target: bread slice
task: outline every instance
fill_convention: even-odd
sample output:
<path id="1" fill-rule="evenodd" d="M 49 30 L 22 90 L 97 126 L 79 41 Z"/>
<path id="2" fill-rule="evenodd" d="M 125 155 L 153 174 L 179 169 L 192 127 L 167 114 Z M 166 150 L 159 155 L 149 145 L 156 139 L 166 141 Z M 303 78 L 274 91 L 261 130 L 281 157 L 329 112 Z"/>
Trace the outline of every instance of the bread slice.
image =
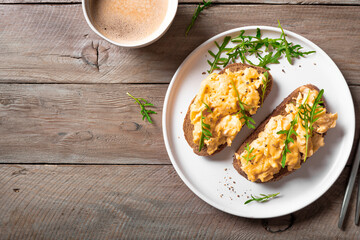
<path id="1" fill-rule="evenodd" d="M 307 84 L 296 89 L 277 106 L 275 110 L 256 128 L 254 132 L 249 135 L 239 148 L 236 153 L 241 154 L 245 149 L 246 145 L 251 143 L 257 138 L 259 133 L 263 131 L 266 125 L 270 120 L 273 117 L 280 115 L 285 115 L 287 114 L 285 110 L 286 104 L 291 103 L 289 102 L 294 102 L 294 98 L 296 99 L 302 87 L 306 87 L 310 89 L 320 91 L 317 87 L 311 84 Z M 233 166 L 238 172 L 240 174 L 248 180 L 247 174 L 241 169 L 242 165 L 240 159 L 239 161 L 234 154 L 233 162 Z M 289 174 L 295 171 L 288 171 L 287 168 L 281 168 L 280 172 L 273 176 L 273 178 L 266 182 L 271 182 L 276 181 Z M 301 155 L 301 159 L 303 160 L 304 156 Z M 259 179 L 256 182 L 262 183 Z M 326 107 L 324 102 L 322 106 Z M 305 163 L 302 160 L 300 164 Z M 324 133 L 322 136 L 326 135 Z M 322 101 L 324 101 L 323 99 L 322 97 Z"/>
<path id="2" fill-rule="evenodd" d="M 201 151 L 199 153 L 199 146 L 193 142 L 193 134 L 194 126 L 191 122 L 190 117 L 190 108 L 195 99 L 196 95 L 188 107 L 188 110 L 184 120 L 183 127 L 184 134 L 185 138 L 188 143 L 193 149 L 194 153 L 201 156 L 210 156 L 207 152 L 207 148 L 205 144 Z M 256 69 L 258 73 L 263 73 L 267 71 L 267 70 L 263 68 L 241 63 L 235 63 L 229 65 L 222 70 L 222 71 L 218 73 L 221 74 L 225 73 L 225 70 L 228 69 L 232 72 L 236 72 L 250 67 Z M 260 103 L 264 101 L 271 91 L 273 82 L 273 79 L 270 73 L 268 71 L 269 75 L 268 80 L 269 80 L 266 91 L 264 95 L 264 99 L 260 99 Z M 212 154 L 210 155 L 213 155 L 219 152 L 226 147 L 227 143 L 220 145 L 218 149 Z M 262 96 L 262 92 L 261 88 L 257 91 L 259 91 L 260 96 Z"/>

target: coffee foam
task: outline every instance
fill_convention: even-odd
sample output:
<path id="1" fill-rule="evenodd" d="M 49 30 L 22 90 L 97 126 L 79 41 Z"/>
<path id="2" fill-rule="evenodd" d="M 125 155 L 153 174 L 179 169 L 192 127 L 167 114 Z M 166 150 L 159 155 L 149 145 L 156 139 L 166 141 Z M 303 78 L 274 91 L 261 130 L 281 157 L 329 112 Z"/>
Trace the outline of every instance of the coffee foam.
<path id="1" fill-rule="evenodd" d="M 149 36 L 158 29 L 165 17 L 168 5 L 168 0 L 91 0 L 90 5 L 92 22 L 98 31 L 111 40 L 121 43 L 127 43 L 141 40 Z"/>

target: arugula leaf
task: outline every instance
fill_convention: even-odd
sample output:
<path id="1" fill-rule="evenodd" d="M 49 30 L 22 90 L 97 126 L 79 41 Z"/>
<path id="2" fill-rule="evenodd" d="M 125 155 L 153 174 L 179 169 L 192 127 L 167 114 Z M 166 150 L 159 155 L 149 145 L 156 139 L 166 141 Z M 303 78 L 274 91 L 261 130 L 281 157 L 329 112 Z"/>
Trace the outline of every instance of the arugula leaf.
<path id="1" fill-rule="evenodd" d="M 294 126 L 297 124 L 298 120 L 298 114 L 296 114 L 295 119 L 290 122 L 290 126 L 289 130 L 281 130 L 276 133 L 279 134 L 285 134 L 286 136 L 286 138 L 284 142 L 285 145 L 283 150 L 282 151 L 282 162 L 281 160 L 282 168 L 286 167 L 285 166 L 286 160 L 286 155 L 287 153 L 291 153 L 288 146 L 290 142 L 293 143 L 294 143 L 294 139 L 292 137 L 293 135 L 298 136 L 298 135 L 294 129 Z"/>
<path id="2" fill-rule="evenodd" d="M 304 163 L 305 162 L 307 158 L 308 148 L 309 139 L 312 137 L 313 133 L 313 125 L 319 118 L 319 114 L 323 112 L 324 110 L 321 105 L 324 102 L 321 99 L 324 92 L 323 88 L 318 94 L 314 101 L 313 105 L 311 106 L 305 102 L 307 102 L 309 95 L 308 93 L 308 95 L 304 102 L 304 103 L 299 106 L 299 116 L 302 121 L 302 125 L 305 129 L 305 133 L 306 147 L 304 159 Z"/>
<path id="3" fill-rule="evenodd" d="M 261 38 L 261 30 L 257 28 L 255 36 L 245 35 L 245 31 L 241 30 L 238 36 L 231 38 L 231 42 L 237 44 L 233 47 L 226 50 L 225 46 L 228 44 L 229 40 L 228 38 L 224 39 L 225 45 L 221 49 L 217 42 L 214 43 L 219 49 L 216 54 L 210 51 L 209 50 L 210 56 L 215 59 L 212 61 L 208 60 L 210 67 L 209 74 L 215 70 L 226 67 L 229 63 L 234 62 L 238 59 L 240 59 L 242 63 L 247 63 L 256 66 L 262 67 L 268 70 L 271 69 L 266 65 L 273 64 L 278 64 L 282 55 L 285 55 L 287 61 L 292 64 L 292 58 L 304 57 L 309 54 L 315 53 L 315 51 L 301 52 L 302 46 L 287 41 L 284 31 L 279 21 L 278 22 L 278 26 L 281 30 L 280 38 Z M 253 54 L 259 61 L 258 64 L 254 63 L 247 58 Z M 226 51 L 226 57 L 221 58 L 220 55 Z M 265 46 L 265 52 L 261 49 Z"/>
<path id="4" fill-rule="evenodd" d="M 265 78 L 265 79 L 266 80 L 262 79 L 262 86 L 261 91 L 262 89 L 261 101 L 261 105 L 262 107 L 263 103 L 267 87 L 267 86 L 269 82 L 269 74 L 266 70 L 266 72 L 263 73 L 265 74 L 263 74 Z"/>
<path id="5" fill-rule="evenodd" d="M 261 197 L 251 195 L 251 199 L 247 200 L 244 204 L 247 204 L 253 201 L 260 202 L 265 202 L 273 198 L 274 198 L 280 194 L 280 191 L 279 193 L 271 194 L 265 195 L 267 194 L 260 194 Z"/>
<path id="6" fill-rule="evenodd" d="M 206 108 L 208 113 L 213 113 L 213 112 L 209 106 L 203 101 L 202 101 Z"/>
<path id="7" fill-rule="evenodd" d="M 151 118 L 150 115 L 151 114 L 157 114 L 156 112 L 151 110 L 147 110 L 145 107 L 151 106 L 155 106 L 153 104 L 142 98 L 137 98 L 133 96 L 128 92 L 127 91 L 127 95 L 134 99 L 136 103 L 138 103 L 139 104 L 141 109 L 140 112 L 142 115 L 143 116 L 142 119 L 143 121 L 146 117 L 146 119 L 149 123 L 153 123 Z"/>
<path id="8" fill-rule="evenodd" d="M 292 60 L 290 54 L 289 45 L 286 39 L 286 36 L 282 27 L 281 26 L 279 19 L 278 21 L 278 27 L 281 29 L 282 33 L 280 37 L 281 38 L 283 39 L 283 42 L 285 46 L 285 55 L 289 63 L 292 64 Z"/>
<path id="9" fill-rule="evenodd" d="M 208 50 L 208 52 L 214 59 L 212 63 L 209 59 L 207 62 L 211 67 L 209 71 L 208 69 L 208 73 L 214 72 L 212 71 L 220 69 L 219 65 L 223 65 L 225 64 L 227 65 L 229 61 L 226 59 L 220 58 L 222 52 L 227 51 L 226 47 L 229 42 L 231 38 L 230 36 L 226 36 L 223 41 L 222 45 L 220 46 L 215 40 L 215 45 L 216 45 L 218 49 L 218 53 L 216 54 L 215 55 L 212 51 Z"/>
<path id="10" fill-rule="evenodd" d="M 234 82 L 231 79 L 232 85 L 235 91 L 237 96 L 240 109 L 238 113 L 236 113 L 241 115 L 240 120 L 244 118 L 245 124 L 249 129 L 255 129 L 255 126 L 252 124 L 255 124 L 255 121 L 249 116 L 248 116 L 246 111 L 244 105 L 247 105 L 241 101 L 240 98 L 239 94 Z"/>
<path id="11" fill-rule="evenodd" d="M 192 17 L 191 22 L 188 27 L 185 33 L 185 37 L 186 35 L 187 37 L 188 33 L 193 26 L 200 13 L 201 12 L 212 3 L 211 0 L 206 1 L 204 0 L 203 0 L 202 5 L 200 2 L 196 9 Z"/>
<path id="12" fill-rule="evenodd" d="M 209 140 L 211 136 L 212 138 L 212 133 L 210 131 L 210 125 L 205 123 L 204 122 L 205 117 L 203 115 L 201 111 L 201 129 L 202 131 L 199 143 L 199 153 L 203 147 L 204 143 L 204 139 Z"/>
<path id="13" fill-rule="evenodd" d="M 253 151 L 255 149 L 253 148 L 250 149 L 248 142 L 245 147 L 245 151 L 247 151 L 247 155 L 242 157 L 247 161 L 247 163 L 255 158 L 255 156 L 254 154 L 251 158 L 250 155 Z"/>

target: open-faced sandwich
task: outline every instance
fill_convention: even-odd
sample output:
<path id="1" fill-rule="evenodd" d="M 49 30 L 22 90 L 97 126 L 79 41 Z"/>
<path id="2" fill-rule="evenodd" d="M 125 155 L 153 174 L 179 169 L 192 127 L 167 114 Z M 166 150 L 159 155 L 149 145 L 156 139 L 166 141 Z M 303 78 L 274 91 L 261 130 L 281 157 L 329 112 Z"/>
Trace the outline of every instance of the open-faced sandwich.
<path id="1" fill-rule="evenodd" d="M 335 127 L 337 118 L 337 114 L 328 113 L 322 96 L 324 91 L 319 89 L 313 85 L 308 84 L 298 88 L 291 93 L 259 126 L 244 142 L 235 154 L 233 162 L 234 168 L 243 176 L 249 180 L 255 182 L 263 182 L 276 181 L 300 168 L 307 158 L 311 157 L 318 149 L 324 145 L 324 136 L 329 129 Z"/>
<path id="2" fill-rule="evenodd" d="M 198 93 L 192 101 L 188 109 L 183 125 L 184 134 L 188 143 L 196 154 L 203 156 L 207 156 L 212 155 L 222 150 L 226 145 L 230 146 L 235 137 L 240 131 L 245 124 L 250 128 L 254 128 L 254 122 L 250 115 L 255 114 L 257 110 L 271 91 L 273 81 L 272 77 L 266 69 L 245 64 L 237 63 L 229 65 L 220 72 L 210 74 L 206 79 L 202 81 L 200 89 Z"/>

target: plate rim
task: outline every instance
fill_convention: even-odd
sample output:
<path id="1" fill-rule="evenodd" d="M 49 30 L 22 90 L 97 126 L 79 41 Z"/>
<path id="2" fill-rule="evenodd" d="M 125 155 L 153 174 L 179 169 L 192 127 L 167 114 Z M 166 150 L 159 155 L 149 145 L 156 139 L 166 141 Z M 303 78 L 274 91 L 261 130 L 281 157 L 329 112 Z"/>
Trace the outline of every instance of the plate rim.
<path id="1" fill-rule="evenodd" d="M 335 69 L 341 76 L 347 87 L 348 94 L 352 103 L 350 111 L 352 116 L 353 122 L 350 131 L 352 142 L 345 150 L 346 156 L 343 157 L 347 159 L 335 172 L 336 177 L 327 182 L 327 185 L 324 187 L 310 200 L 301 205 L 286 212 L 278 214 L 274 214 L 259 216 L 250 215 L 232 212 L 207 197 L 197 190 L 189 180 L 187 179 L 178 166 L 174 157 L 170 146 L 166 119 L 168 112 L 169 101 L 176 79 L 181 72 L 188 60 L 206 45 L 220 38 L 224 37 L 228 34 L 231 35 L 242 30 L 248 31 L 249 30 L 255 30 L 258 28 L 270 31 L 281 32 L 280 28 L 269 26 L 258 26 L 254 25 L 252 26 L 247 26 L 231 29 L 220 33 L 206 40 L 191 52 L 182 62 L 174 74 L 167 89 L 164 100 L 162 118 L 162 130 L 165 147 L 171 162 L 177 173 L 181 179 L 194 194 L 205 202 L 215 208 L 235 216 L 250 218 L 254 219 L 278 217 L 286 215 L 304 208 L 317 200 L 328 191 L 339 177 L 347 163 L 354 143 L 356 122 L 354 102 L 348 85 L 341 71 L 331 57 L 316 44 L 304 37 L 294 32 L 284 29 L 285 34 L 294 36 L 310 46 L 313 46 L 319 49 L 321 53 L 328 57 L 336 69 Z"/>

